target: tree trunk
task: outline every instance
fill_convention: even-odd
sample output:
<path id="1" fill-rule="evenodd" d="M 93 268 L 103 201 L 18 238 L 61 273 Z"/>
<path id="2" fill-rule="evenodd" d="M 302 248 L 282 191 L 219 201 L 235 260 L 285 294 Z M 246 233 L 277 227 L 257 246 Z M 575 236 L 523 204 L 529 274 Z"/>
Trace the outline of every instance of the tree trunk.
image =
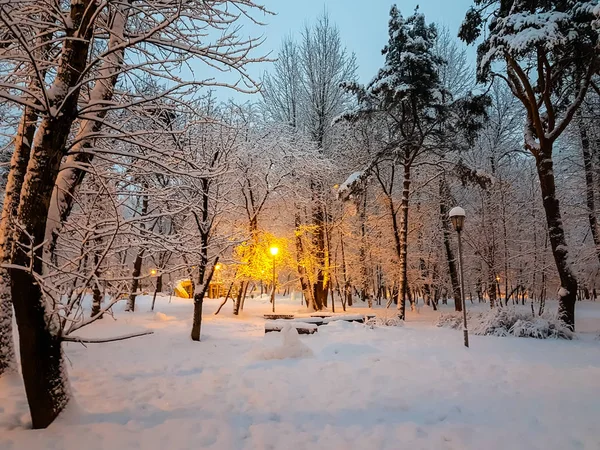
<path id="1" fill-rule="evenodd" d="M 367 298 L 368 282 L 368 278 L 367 251 L 368 241 L 367 243 L 366 222 L 367 192 L 366 187 L 361 195 L 363 196 L 360 208 L 360 216 L 361 236 L 359 252 L 360 270 L 360 282 L 361 284 L 360 299 L 363 303 Z"/>
<path id="2" fill-rule="evenodd" d="M 194 301 L 193 324 L 191 334 L 191 339 L 194 341 L 200 341 L 203 300 L 214 274 L 217 263 L 220 258 L 216 257 L 211 269 L 205 281 L 202 272 L 199 278 L 199 286 L 194 295 Z"/>
<path id="3" fill-rule="evenodd" d="M 139 276 L 140 278 L 144 252 L 146 251 L 143 247 L 138 250 L 134 264 L 130 293 L 125 311 L 130 312 L 135 312 L 135 303 L 140 283 Z M 148 210 L 149 202 L 147 190 L 148 190 L 148 184 L 146 180 L 142 184 L 144 191 L 142 198 L 142 207 L 140 217 L 146 217 Z M 146 229 L 143 221 L 140 225 L 140 229 Z"/>
<path id="4" fill-rule="evenodd" d="M 244 296 L 244 292 L 245 282 L 241 280 L 239 289 L 237 293 L 237 297 L 234 303 L 233 313 L 234 315 L 238 315 L 240 310 L 243 294 Z"/>
<path id="5" fill-rule="evenodd" d="M 316 273 L 316 277 L 312 287 L 314 303 L 315 310 L 322 310 L 327 304 L 328 287 L 327 272 L 326 244 L 325 229 L 326 225 L 325 220 L 325 211 L 324 207 L 321 203 L 322 198 L 320 186 L 318 186 L 313 183 L 312 187 L 315 204 L 313 212 L 313 220 L 314 230 L 313 239 L 315 264 L 317 268 Z"/>
<path id="6" fill-rule="evenodd" d="M 561 288 L 559 292 L 559 316 L 570 329 L 575 330 L 575 308 L 577 289 L 577 281 L 570 265 L 564 229 L 558 201 L 556 194 L 552 155 L 552 144 L 544 141 L 546 148 L 542 148 L 536 159 L 536 163 L 548 229 L 548 233 L 552 251 L 561 283 Z"/>
<path id="7" fill-rule="evenodd" d="M 14 251 L 13 264 L 24 267 L 32 266 L 35 272 L 42 273 L 42 249 L 50 201 L 66 142 L 76 115 L 80 89 L 77 85 L 86 63 L 93 25 L 88 22 L 96 16 L 98 3 L 91 0 L 81 0 L 71 3 L 68 38 L 64 40 L 60 59 L 52 90 L 55 94 L 50 107 L 62 106 L 59 114 L 45 116 L 36 133 L 22 188 L 17 217 L 21 227 L 15 234 L 15 242 L 26 248 L 36 248 L 33 252 Z M 31 414 L 33 428 L 46 428 L 65 407 L 70 397 L 67 376 L 62 353 L 58 324 L 46 309 L 46 303 L 39 284 L 31 272 L 10 268 L 11 282 L 11 292 L 19 334 L 21 360 L 23 379 Z"/>
<path id="8" fill-rule="evenodd" d="M 400 318 L 405 319 L 405 304 L 407 293 L 407 287 L 408 283 L 407 274 L 407 262 L 408 216 L 409 200 L 411 177 L 409 164 L 405 161 L 404 166 L 403 188 L 400 211 L 401 211 L 400 236 L 399 239 L 400 243 L 399 266 L 399 291 L 398 314 Z"/>
<path id="9" fill-rule="evenodd" d="M 123 37 L 128 15 L 125 5 L 115 6 L 111 22 L 110 36 L 107 49 L 119 48 L 108 54 L 102 62 L 98 72 L 97 80 L 89 96 L 90 102 L 94 106 L 88 106 L 86 113 L 87 118 L 82 120 L 69 155 L 66 159 L 56 181 L 49 210 L 49 218 L 46 231 L 46 239 L 49 243 L 48 250 L 51 260 L 55 261 L 55 253 L 58 236 L 73 207 L 76 191 L 86 175 L 86 171 L 82 168 L 92 162 L 94 155 L 90 150 L 94 141 L 93 135 L 97 134 L 108 111 L 106 107 L 112 100 L 124 56 Z"/>
<path id="10" fill-rule="evenodd" d="M 97 249 L 94 253 L 94 267 L 96 267 L 95 276 L 94 275 L 93 296 L 91 318 L 99 314 L 101 310 L 101 306 L 103 295 L 99 284 L 97 280 L 100 274 L 99 268 L 97 268 L 100 259 L 100 255 Z"/>
<path id="11" fill-rule="evenodd" d="M 594 184 L 594 180 L 592 160 L 592 155 L 590 149 L 590 143 L 585 126 L 581 118 L 581 110 L 578 113 L 578 127 L 580 135 L 584 166 L 586 189 L 586 203 L 588 211 L 588 220 L 597 258 L 600 263 L 600 237 L 598 227 L 597 217 L 595 207 Z"/>
<path id="12" fill-rule="evenodd" d="M 17 213 L 20 198 L 20 194 L 28 164 L 31 147 L 36 128 L 37 114 L 35 110 L 26 107 L 15 139 L 15 146 L 11 159 L 9 176 L 7 182 L 0 225 L 0 265 L 10 263 L 12 257 L 14 233 L 13 223 Z M 0 376 L 7 371 L 16 371 L 16 364 L 12 327 L 13 315 L 11 298 L 10 275 L 8 270 L 0 268 Z"/>
<path id="13" fill-rule="evenodd" d="M 309 283 L 306 277 L 306 270 L 304 266 L 303 260 L 305 256 L 303 247 L 301 231 L 301 221 L 300 214 L 296 211 L 295 218 L 296 256 L 298 273 L 302 291 L 308 307 L 314 309 L 314 302 L 312 299 L 312 292 L 310 288 Z"/>
<path id="14" fill-rule="evenodd" d="M 451 228 L 450 219 L 448 215 L 450 207 L 448 204 L 451 198 L 450 190 L 445 177 L 441 176 L 439 188 L 440 202 L 440 210 L 442 229 L 443 240 L 448 267 L 452 288 L 455 307 L 455 311 L 462 311 L 462 305 L 460 301 L 456 301 L 456 299 L 460 298 L 460 288 L 456 263 L 456 259 L 450 242 Z"/>
<path id="15" fill-rule="evenodd" d="M 398 224 L 394 203 L 391 195 L 387 195 L 387 201 L 389 212 L 391 217 L 392 225 L 392 231 L 394 238 L 395 249 L 395 253 L 396 259 L 398 266 L 397 270 L 400 270 L 400 262 L 402 249 L 400 234 L 400 230 Z M 400 292 L 397 288 L 396 283 L 394 283 L 394 288 L 392 297 L 388 301 L 386 307 L 390 307 L 393 300 L 397 305 L 400 305 Z"/>
<path id="16" fill-rule="evenodd" d="M 14 221 L 17 215 L 21 191 L 27 169 L 32 143 L 34 139 L 39 114 L 34 108 L 25 107 L 15 137 L 13 153 L 11 158 L 2 211 L 0 218 L 0 265 L 11 263 L 14 240 Z M 4 373 L 10 371 L 16 371 L 16 362 L 12 328 L 13 312 L 11 297 L 11 289 L 10 272 L 0 267 L 0 376 Z M 41 33 L 36 42 L 38 48 L 37 55 L 45 59 L 48 48 L 48 42 L 52 39 L 53 33 Z M 28 84 L 28 89 L 33 92 L 40 91 L 39 81 L 31 68 L 31 79 Z M 40 77 L 44 78 L 47 71 L 44 67 L 38 68 Z M 49 15 L 42 18 L 42 22 L 49 23 L 53 21 Z"/>

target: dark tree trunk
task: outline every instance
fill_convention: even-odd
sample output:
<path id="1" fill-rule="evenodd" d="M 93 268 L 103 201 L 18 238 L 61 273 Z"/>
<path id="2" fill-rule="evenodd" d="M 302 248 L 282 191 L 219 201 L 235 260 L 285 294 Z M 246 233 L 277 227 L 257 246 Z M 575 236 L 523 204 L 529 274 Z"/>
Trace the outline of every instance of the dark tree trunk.
<path id="1" fill-rule="evenodd" d="M 581 112 L 579 112 L 578 123 L 578 127 L 580 135 L 584 166 L 586 189 L 586 203 L 588 211 L 588 219 L 591 233 L 595 248 L 596 255 L 600 263 L 600 238 L 596 213 L 595 209 L 594 180 L 592 158 L 590 147 L 590 143 L 585 126 L 581 119 Z"/>
<path id="2" fill-rule="evenodd" d="M 134 264 L 130 294 L 125 311 L 131 312 L 135 312 L 135 303 L 140 282 L 139 278 L 141 274 L 142 263 L 145 250 L 143 247 L 138 250 Z M 148 210 L 149 202 L 147 190 L 149 185 L 145 179 L 142 184 L 145 191 L 142 198 L 142 207 L 140 215 L 142 217 L 146 217 Z M 143 221 L 140 225 L 140 229 L 146 229 Z"/>
<path id="3" fill-rule="evenodd" d="M 396 260 L 398 264 L 397 270 L 400 270 L 400 263 L 402 248 L 400 236 L 400 232 L 398 224 L 397 219 L 393 198 L 389 195 L 387 195 L 387 201 L 390 217 L 391 215 L 392 226 L 392 230 L 394 238 L 394 244 Z M 388 301 L 387 306 L 388 308 L 393 300 L 396 305 L 400 305 L 400 292 L 395 281 L 392 297 Z"/>
<path id="4" fill-rule="evenodd" d="M 35 108 L 25 107 L 15 136 L 13 152 L 11 158 L 0 223 L 0 265 L 11 263 L 14 241 L 13 224 L 17 216 L 21 190 L 25 176 L 39 116 Z M 11 290 L 10 271 L 0 268 L 0 376 L 7 371 L 16 371 L 16 362 L 13 338 L 13 310 L 11 296 Z M 53 33 L 47 32 L 40 34 L 36 42 L 38 55 L 45 59 Z M 30 92 L 37 92 L 40 88 L 38 78 L 32 73 L 28 86 Z M 39 77 L 44 78 L 47 71 L 44 67 L 39 67 Z M 42 18 L 42 22 L 50 23 L 54 20 L 49 13 L 48 16 Z"/>
<path id="5" fill-rule="evenodd" d="M 312 294 L 306 275 L 306 270 L 304 266 L 303 260 L 305 256 L 302 242 L 301 229 L 302 221 L 298 212 L 296 212 L 295 217 L 296 252 L 297 266 L 301 287 L 307 306 L 308 307 L 315 304 L 312 299 Z"/>
<path id="6" fill-rule="evenodd" d="M 200 341 L 202 314 L 202 307 L 204 298 L 215 271 L 215 268 L 218 263 L 219 258 L 217 256 L 208 275 L 205 280 L 203 274 L 200 275 L 199 284 L 198 288 L 194 294 L 194 301 L 193 324 L 191 334 L 191 339 L 194 341 Z"/>
<path id="7" fill-rule="evenodd" d="M 26 107 L 15 140 L 15 147 L 11 158 L 9 175 L 6 187 L 0 227 L 0 265 L 10 263 L 12 258 L 13 240 L 13 223 L 16 216 L 19 203 L 21 190 L 27 168 L 31 148 L 29 143 L 33 142 L 36 123 L 38 117 L 36 111 Z M 16 370 L 16 364 L 12 325 L 13 319 L 13 309 L 11 299 L 10 272 L 0 267 L 0 376 L 7 371 Z"/>
<path id="8" fill-rule="evenodd" d="M 61 114 L 44 117 L 35 135 L 34 143 L 23 184 L 17 218 L 22 227 L 16 234 L 16 242 L 27 248 L 33 245 L 37 247 L 31 262 L 28 251 L 14 251 L 13 264 L 25 267 L 32 265 L 35 272 L 42 273 L 42 249 L 51 195 L 55 184 L 68 135 L 76 117 L 79 94 L 78 82 L 86 63 L 92 28 L 89 22 L 95 15 L 98 4 L 90 0 L 82 0 L 71 4 L 70 19 L 72 26 L 67 32 L 71 37 L 77 29 L 78 39 L 66 39 L 63 44 L 61 56 L 53 87 L 59 94 L 55 96 L 52 108 L 61 105 Z M 58 326 L 49 313 L 39 285 L 31 272 L 10 268 L 12 297 L 19 336 L 23 380 L 31 414 L 33 428 L 46 428 L 65 407 L 70 397 L 66 370 L 64 363 Z"/>
<path id="9" fill-rule="evenodd" d="M 400 211 L 401 211 L 400 238 L 399 271 L 399 293 L 398 314 L 404 321 L 406 309 L 406 300 L 408 285 L 407 270 L 408 260 L 407 262 L 408 229 L 408 217 L 409 199 L 411 179 L 411 168 L 409 163 L 405 161 L 404 166 L 403 188 Z"/>
<path id="10" fill-rule="evenodd" d="M 314 302 L 314 306 L 316 310 L 321 310 L 327 306 L 327 302 L 328 288 L 326 279 L 327 272 L 325 226 L 325 210 L 321 202 L 322 198 L 320 186 L 313 184 L 312 188 L 315 201 L 313 213 L 313 223 L 314 227 L 313 242 L 315 250 L 314 256 L 317 269 L 316 274 L 316 278 L 313 284 L 312 290 Z"/>
<path id="11" fill-rule="evenodd" d="M 239 290 L 238 290 L 236 299 L 234 303 L 233 313 L 234 315 L 238 315 L 240 310 L 243 294 L 244 296 L 245 286 L 247 286 L 247 282 L 241 281 L 240 284 Z"/>
<path id="12" fill-rule="evenodd" d="M 554 259 L 561 283 L 561 289 L 559 293 L 559 316 L 571 329 L 575 329 L 575 307 L 577 291 L 577 281 L 569 263 L 568 253 L 563 224 L 556 192 L 552 155 L 552 145 L 546 142 L 548 148 L 542 149 L 536 159 L 536 163 L 548 228 L 548 234 Z"/>
<path id="13" fill-rule="evenodd" d="M 163 292 L 163 275 L 161 274 L 159 274 L 156 280 L 156 291 L 160 293 Z"/>
<path id="14" fill-rule="evenodd" d="M 134 263 L 130 293 L 125 311 L 131 312 L 135 312 L 135 304 L 138 290 L 139 286 L 139 279 L 141 272 L 144 250 L 143 248 L 138 251 Z"/>
<path id="15" fill-rule="evenodd" d="M 366 228 L 366 217 L 367 195 L 366 187 L 362 195 L 362 201 L 360 207 L 360 215 L 361 237 L 359 250 L 360 272 L 360 281 L 361 285 L 360 296 L 360 300 L 364 303 L 367 299 L 368 282 L 369 274 L 367 256 L 367 248 L 368 246 Z"/>
<path id="16" fill-rule="evenodd" d="M 451 199 L 450 189 L 444 176 L 440 180 L 439 190 L 440 200 L 440 210 L 442 229 L 443 240 L 448 267 L 452 288 L 455 307 L 455 311 L 462 311 L 462 306 L 460 301 L 456 301 L 456 299 L 460 299 L 460 288 L 456 263 L 456 259 L 451 244 L 451 226 L 449 216 L 448 217 L 450 207 L 448 203 Z"/>
<path id="17" fill-rule="evenodd" d="M 96 267 L 93 288 L 93 296 L 91 316 L 94 317 L 100 314 L 103 295 L 101 291 L 100 286 L 97 280 L 100 275 L 100 271 L 98 267 L 98 264 L 100 260 L 100 255 L 98 251 L 94 251 L 94 267 Z"/>

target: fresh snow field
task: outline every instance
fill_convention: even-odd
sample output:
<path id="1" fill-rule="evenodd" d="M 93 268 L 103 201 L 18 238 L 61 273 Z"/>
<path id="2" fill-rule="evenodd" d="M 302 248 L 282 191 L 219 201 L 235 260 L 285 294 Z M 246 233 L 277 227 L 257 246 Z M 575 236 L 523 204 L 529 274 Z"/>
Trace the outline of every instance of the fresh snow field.
<path id="1" fill-rule="evenodd" d="M 218 317 L 211 314 L 221 301 L 205 300 L 201 344 L 190 340 L 192 301 L 159 296 L 155 313 L 149 312 L 151 296 L 138 297 L 136 314 L 122 312 L 124 305 L 118 305 L 114 318 L 106 317 L 80 332 L 88 337 L 115 336 L 149 329 L 153 335 L 107 344 L 66 344 L 74 400 L 64 414 L 46 430 L 31 431 L 24 392 L 20 380 L 0 379 L 0 449 L 66 449 L 70 450 L 117 449 L 277 449 L 286 450 L 315 449 L 530 449 L 600 449 L 600 342 L 596 338 L 600 329 L 600 303 L 584 302 L 577 304 L 579 339 L 575 341 L 542 340 L 471 336 L 471 349 L 462 347 L 462 331 L 434 327 L 436 313 L 425 307 L 409 314 L 404 327 L 379 327 L 371 329 L 362 324 L 338 322 L 319 327 L 317 334 L 300 337 L 289 332 L 264 334 L 263 313 L 271 312 L 268 299 L 247 299 L 244 314 L 234 319 L 229 302 Z M 277 312 L 300 312 L 298 300 L 277 298 Z M 353 307 L 348 313 L 367 313 L 367 308 Z"/>

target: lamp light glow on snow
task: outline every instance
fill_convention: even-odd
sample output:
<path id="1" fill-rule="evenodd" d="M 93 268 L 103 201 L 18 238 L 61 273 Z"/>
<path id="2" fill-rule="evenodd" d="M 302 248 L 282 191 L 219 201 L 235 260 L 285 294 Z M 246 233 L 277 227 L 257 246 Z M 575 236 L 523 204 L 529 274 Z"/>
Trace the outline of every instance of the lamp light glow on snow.
<path id="1" fill-rule="evenodd" d="M 217 265 L 216 263 L 215 270 L 220 270 L 222 266 L 221 265 L 219 262 Z"/>

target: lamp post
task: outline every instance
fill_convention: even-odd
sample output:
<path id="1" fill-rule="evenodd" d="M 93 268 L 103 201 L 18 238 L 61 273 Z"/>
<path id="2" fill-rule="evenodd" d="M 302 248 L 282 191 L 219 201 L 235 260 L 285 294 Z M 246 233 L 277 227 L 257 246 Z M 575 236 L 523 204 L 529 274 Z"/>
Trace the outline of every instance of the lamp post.
<path id="1" fill-rule="evenodd" d="M 221 296 L 221 283 L 219 275 L 222 265 L 218 262 L 215 266 L 215 284 L 216 292 L 217 293 L 213 292 L 214 298 L 220 298 Z"/>
<path id="2" fill-rule="evenodd" d="M 156 278 L 158 274 L 158 270 L 153 268 L 153 269 L 150 270 L 150 274 L 152 278 L 155 278 L 155 287 L 154 291 L 153 296 L 151 307 L 151 311 L 154 311 L 155 302 L 157 294 L 158 288 L 158 286 Z"/>
<path id="3" fill-rule="evenodd" d="M 449 212 L 449 216 L 458 236 L 459 269 L 460 279 L 460 286 L 463 317 L 463 327 L 464 343 L 465 347 L 469 347 L 466 307 L 464 288 L 464 280 L 461 233 L 464 225 L 465 215 L 465 211 L 460 207 L 455 207 Z"/>
<path id="4" fill-rule="evenodd" d="M 276 256 L 279 252 L 279 248 L 274 246 L 270 247 L 270 252 L 272 256 L 273 269 L 272 280 L 272 290 L 271 294 L 272 312 L 275 313 L 275 289 L 276 279 L 275 258 Z"/>

